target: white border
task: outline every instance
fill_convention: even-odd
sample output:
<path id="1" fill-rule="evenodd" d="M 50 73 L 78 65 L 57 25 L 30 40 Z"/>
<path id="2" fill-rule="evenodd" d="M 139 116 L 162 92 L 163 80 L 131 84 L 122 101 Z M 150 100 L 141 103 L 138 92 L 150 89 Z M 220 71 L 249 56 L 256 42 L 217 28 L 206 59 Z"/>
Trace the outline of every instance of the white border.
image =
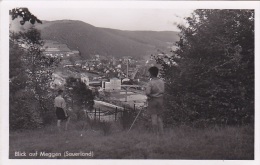
<path id="1" fill-rule="evenodd" d="M 259 70 L 259 64 L 258 66 L 260 52 L 259 49 L 259 30 L 260 2 L 256 1 L 184 1 L 1 1 L 1 35 L 0 43 L 1 41 L 0 70 L 0 77 L 1 75 L 0 84 L 0 106 L 1 104 L 0 113 L 0 126 L 1 130 L 0 147 L 0 163 L 10 165 L 23 163 L 28 165 L 37 163 L 38 164 L 59 164 L 66 165 L 74 163 L 87 164 L 85 163 L 104 164 L 119 164 L 123 163 L 128 164 L 136 163 L 145 164 L 157 163 L 170 164 L 174 163 L 186 165 L 197 163 L 201 165 L 216 164 L 247 164 L 251 165 L 256 164 L 260 164 L 259 155 L 260 146 L 259 143 L 259 132 L 260 128 L 259 111 L 259 86 L 256 84 L 260 84 L 259 77 L 257 74 Z M 255 39 L 256 40 L 255 47 L 255 85 L 256 83 L 255 90 L 256 94 L 255 101 L 255 114 L 256 118 L 255 123 L 255 160 L 247 161 L 229 161 L 215 160 L 217 161 L 209 160 L 167 160 L 128 160 L 123 162 L 120 160 L 20 160 L 8 159 L 9 143 L 9 118 L 8 114 L 9 106 L 9 85 L 8 81 L 9 77 L 9 47 L 8 43 L 9 27 L 9 15 L 8 10 L 18 6 L 25 6 L 29 8 L 32 7 L 55 8 L 59 7 L 60 8 L 133 8 L 163 8 L 167 9 L 171 8 L 180 9 L 195 9 L 199 8 L 204 9 L 204 8 L 211 9 L 255 9 L 255 20 L 256 26 Z"/>

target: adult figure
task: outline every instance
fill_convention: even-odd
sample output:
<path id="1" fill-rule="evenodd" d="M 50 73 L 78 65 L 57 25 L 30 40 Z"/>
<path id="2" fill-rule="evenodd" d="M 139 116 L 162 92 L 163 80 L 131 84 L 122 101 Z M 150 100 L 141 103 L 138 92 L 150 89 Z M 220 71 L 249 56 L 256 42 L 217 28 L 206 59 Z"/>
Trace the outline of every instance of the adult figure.
<path id="1" fill-rule="evenodd" d="M 161 79 L 157 77 L 159 72 L 159 69 L 156 67 L 154 66 L 149 68 L 150 80 L 147 84 L 145 90 L 145 92 L 148 98 L 148 108 L 147 106 L 148 113 L 151 117 L 152 123 L 152 128 L 154 133 L 161 135 L 163 134 L 163 121 L 162 117 L 164 109 L 163 102 L 163 97 L 165 89 L 164 81 Z"/>

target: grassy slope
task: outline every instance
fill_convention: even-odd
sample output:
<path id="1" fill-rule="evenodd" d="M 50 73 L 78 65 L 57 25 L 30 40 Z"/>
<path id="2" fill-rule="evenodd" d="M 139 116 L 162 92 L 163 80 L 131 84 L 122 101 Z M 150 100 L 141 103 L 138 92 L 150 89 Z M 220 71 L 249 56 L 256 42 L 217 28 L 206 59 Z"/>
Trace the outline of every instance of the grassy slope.
<path id="1" fill-rule="evenodd" d="M 101 131 L 81 131 L 79 125 L 73 124 L 67 132 L 63 131 L 59 133 L 55 132 L 56 127 L 54 126 L 45 127 L 34 131 L 10 132 L 10 158 L 18 158 L 49 159 L 49 157 L 28 157 L 28 152 L 43 151 L 53 153 L 62 153 L 66 151 L 73 152 L 94 152 L 94 158 L 101 159 L 216 159 L 220 160 L 241 159 L 254 159 L 254 132 L 253 128 L 248 126 L 240 127 L 228 127 L 220 129 L 196 129 L 184 127 L 177 127 L 166 131 L 165 135 L 159 139 L 147 132 L 142 132 L 134 130 L 128 134 L 123 131 L 116 132 L 106 136 L 105 137 Z M 27 151 L 27 157 L 14 157 L 14 151 Z M 65 158 L 80 159 L 91 158 L 93 157 L 67 157 Z M 54 157 L 54 159 L 60 158 L 64 159 L 63 155 L 62 157 Z"/>

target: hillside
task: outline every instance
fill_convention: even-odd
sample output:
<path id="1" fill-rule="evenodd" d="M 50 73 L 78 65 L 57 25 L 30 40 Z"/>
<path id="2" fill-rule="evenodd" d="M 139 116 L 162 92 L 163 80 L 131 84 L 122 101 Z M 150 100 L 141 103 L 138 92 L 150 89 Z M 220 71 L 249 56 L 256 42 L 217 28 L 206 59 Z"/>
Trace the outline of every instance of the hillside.
<path id="1" fill-rule="evenodd" d="M 122 130 L 119 124 L 115 123 L 101 127 L 94 126 L 94 131 L 87 127 L 82 129 L 84 121 L 70 122 L 68 131 L 57 132 L 56 124 L 49 125 L 38 129 L 31 130 L 15 131 L 10 131 L 9 159 L 48 159 L 49 163 L 53 158 L 57 163 L 58 159 L 79 159 L 83 160 L 88 159 L 108 159 L 143 160 L 147 159 L 155 161 L 153 159 L 162 160 L 218 160 L 218 162 L 226 160 L 251 160 L 249 162 L 253 162 L 254 158 L 254 130 L 251 126 L 229 127 L 221 127 L 198 129 L 186 126 L 175 127 L 166 129 L 164 135 L 159 138 L 150 132 L 148 128 L 144 129 L 144 126 L 136 125 L 128 134 L 126 130 Z M 63 152 L 78 153 L 88 153 L 92 151 L 94 155 L 88 156 L 81 155 L 79 156 L 65 156 Z M 27 156 L 15 156 L 16 151 L 23 151 L 27 153 Z M 30 156 L 28 154 L 38 152 L 38 154 Z"/>
<path id="2" fill-rule="evenodd" d="M 103 28 L 99 28 L 83 22 L 81 21 L 63 20 L 61 21 L 44 21 L 42 25 L 37 25 L 37 29 L 41 30 L 43 40 L 44 39 L 57 41 L 61 43 L 67 44 L 70 49 L 77 49 L 80 51 L 83 58 L 87 58 L 94 54 L 106 55 L 110 55 L 119 57 L 124 56 L 130 56 L 137 57 L 148 56 L 157 53 L 158 49 L 168 53 L 176 40 L 177 41 L 179 37 L 177 32 L 164 32 L 142 31 L 126 31 L 111 29 Z"/>

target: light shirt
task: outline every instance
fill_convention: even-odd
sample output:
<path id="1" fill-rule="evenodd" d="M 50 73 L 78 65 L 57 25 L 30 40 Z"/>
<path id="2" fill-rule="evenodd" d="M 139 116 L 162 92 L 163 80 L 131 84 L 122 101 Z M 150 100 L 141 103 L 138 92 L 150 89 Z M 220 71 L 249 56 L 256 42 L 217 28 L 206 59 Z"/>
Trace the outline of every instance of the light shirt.
<path id="1" fill-rule="evenodd" d="M 156 77 L 157 78 L 151 78 L 149 82 L 147 84 L 145 92 L 148 97 L 153 97 L 155 98 L 162 97 L 164 93 L 165 89 L 164 81 Z"/>
<path id="2" fill-rule="evenodd" d="M 57 107 L 65 109 L 66 107 L 66 103 L 64 99 L 59 95 L 60 96 L 57 96 L 54 100 L 54 107 Z"/>

